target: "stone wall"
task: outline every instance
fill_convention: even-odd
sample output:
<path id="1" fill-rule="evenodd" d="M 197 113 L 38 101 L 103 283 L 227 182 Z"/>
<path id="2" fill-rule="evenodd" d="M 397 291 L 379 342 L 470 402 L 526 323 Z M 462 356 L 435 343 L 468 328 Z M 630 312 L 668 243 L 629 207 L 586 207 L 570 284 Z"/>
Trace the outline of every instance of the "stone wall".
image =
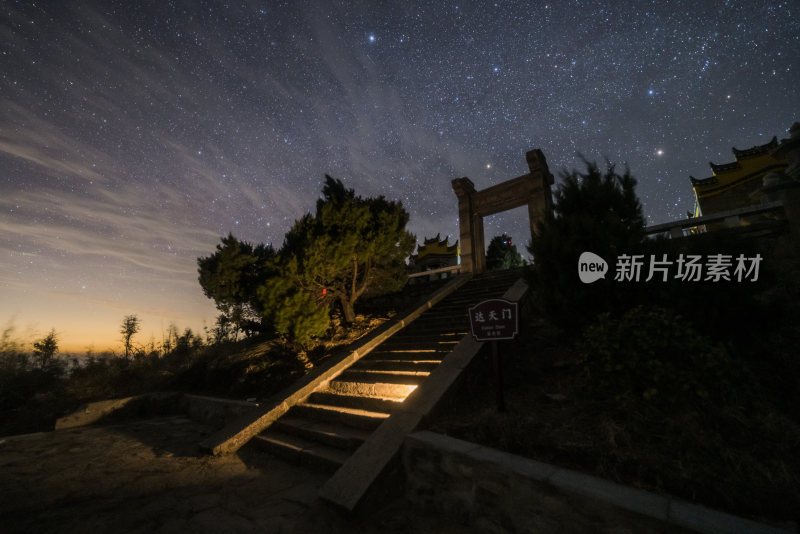
<path id="1" fill-rule="evenodd" d="M 184 394 L 181 399 L 180 407 L 182 413 L 184 413 L 194 420 L 200 422 L 216 427 L 221 427 L 231 420 L 247 415 L 253 414 L 258 412 L 259 405 L 256 403 L 188 394 Z"/>
<path id="2" fill-rule="evenodd" d="M 775 534 L 789 532 L 667 497 L 617 484 L 583 474 L 431 432 L 425 431 L 407 435 L 403 448 L 403 463 L 406 479 L 406 497 L 412 502 L 449 517 L 455 522 L 488 533 L 631 533 L 680 533 L 695 532 L 724 534 L 728 533 Z"/>
<path id="3" fill-rule="evenodd" d="M 100 422 L 106 422 L 152 415 L 170 415 L 178 413 L 182 394 L 178 392 L 158 392 L 134 396 L 93 402 L 83 405 L 74 412 L 57 420 L 54 426 L 55 430 L 78 427 Z"/>
<path id="4" fill-rule="evenodd" d="M 208 397 L 174 392 L 156 392 L 129 397 L 94 402 L 83 405 L 73 413 L 58 419 L 55 424 L 56 430 L 83 426 L 98 423 L 104 423 L 143 417 L 184 414 L 196 421 L 218 427 L 235 418 L 256 412 L 259 404 L 234 400 Z"/>

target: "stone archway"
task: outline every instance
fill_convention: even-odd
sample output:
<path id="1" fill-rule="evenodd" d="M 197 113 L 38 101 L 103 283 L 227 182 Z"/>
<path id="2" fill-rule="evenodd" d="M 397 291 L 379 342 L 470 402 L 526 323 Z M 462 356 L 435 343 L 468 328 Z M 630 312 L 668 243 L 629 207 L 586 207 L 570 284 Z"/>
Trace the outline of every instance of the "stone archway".
<path id="1" fill-rule="evenodd" d="M 554 179 L 548 168 L 545 158 L 541 150 L 535 149 L 526 153 L 526 159 L 531 172 L 477 192 L 472 181 L 465 177 L 452 180 L 452 185 L 458 199 L 459 209 L 461 263 L 463 272 L 482 273 L 485 269 L 485 251 L 483 217 L 527 205 L 532 238 L 534 236 L 536 223 L 552 211 L 551 187 L 554 183 Z"/>

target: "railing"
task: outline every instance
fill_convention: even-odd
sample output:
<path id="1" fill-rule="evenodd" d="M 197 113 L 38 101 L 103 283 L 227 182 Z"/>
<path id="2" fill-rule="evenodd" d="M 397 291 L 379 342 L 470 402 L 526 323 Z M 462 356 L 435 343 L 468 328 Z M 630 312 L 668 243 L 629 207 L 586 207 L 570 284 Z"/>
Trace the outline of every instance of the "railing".
<path id="1" fill-rule="evenodd" d="M 461 271 L 462 265 L 454 265 L 456 266 L 451 266 L 424 271 L 408 274 L 408 278 L 415 278 L 438 274 L 443 273 L 450 273 L 457 274 Z"/>
<path id="2" fill-rule="evenodd" d="M 724 221 L 725 227 L 730 228 L 740 227 L 742 217 L 750 216 L 768 212 L 774 212 L 783 211 L 783 205 L 781 201 L 777 201 L 757 206 L 748 206 L 711 215 L 670 222 L 646 227 L 644 231 L 646 235 L 652 235 L 664 233 L 668 233 L 671 238 L 677 238 L 692 234 L 692 228 L 700 227 L 713 222 Z"/>

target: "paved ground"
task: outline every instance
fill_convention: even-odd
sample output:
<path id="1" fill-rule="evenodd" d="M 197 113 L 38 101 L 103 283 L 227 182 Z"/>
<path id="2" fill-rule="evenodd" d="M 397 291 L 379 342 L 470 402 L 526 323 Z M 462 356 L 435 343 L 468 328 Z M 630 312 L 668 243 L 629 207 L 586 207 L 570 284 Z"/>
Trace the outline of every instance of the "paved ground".
<path id="1" fill-rule="evenodd" d="M 469 532 L 464 527 L 439 523 L 438 518 L 413 510 L 402 500 L 392 502 L 365 518 L 347 518 L 317 499 L 317 490 L 326 480 L 325 475 L 287 463 L 255 450 L 244 450 L 226 457 L 212 457 L 200 455 L 195 444 L 214 430 L 182 416 L 137 421 L 111 426 L 93 426 L 11 438 L 0 438 L 0 532 L 116 533 L 240 533 L 259 532 L 276 533 Z"/>

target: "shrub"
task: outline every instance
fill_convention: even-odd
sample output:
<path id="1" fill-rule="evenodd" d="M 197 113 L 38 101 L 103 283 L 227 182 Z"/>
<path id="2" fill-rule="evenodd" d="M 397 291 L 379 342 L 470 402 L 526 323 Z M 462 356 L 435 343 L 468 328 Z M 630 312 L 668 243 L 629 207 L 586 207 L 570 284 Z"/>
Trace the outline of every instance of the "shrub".
<path id="1" fill-rule="evenodd" d="M 722 346 L 697 333 L 690 323 L 669 308 L 637 306 L 626 313 L 618 320 L 607 313 L 601 315 L 595 323 L 588 328 L 584 337 L 581 363 L 589 377 L 592 390 L 625 405 L 644 402 L 653 406 L 670 407 L 710 402 L 732 402 L 744 383 L 742 364 L 732 359 Z"/>
<path id="2" fill-rule="evenodd" d="M 643 217 L 641 205 L 634 192 L 636 181 L 628 170 L 621 176 L 610 163 L 602 174 L 595 163 L 586 162 L 586 170 L 583 174 L 576 171 L 561 173 L 562 182 L 554 194 L 554 215 L 541 222 L 528 250 L 533 255 L 532 284 L 539 306 L 555 324 L 569 331 L 579 332 L 601 312 L 616 310 L 620 312 L 630 307 L 631 293 L 635 293 L 632 284 L 618 284 L 613 281 L 613 272 L 593 284 L 583 284 L 577 276 L 577 265 L 580 254 L 588 250 L 608 260 L 612 271 L 614 259 L 621 254 L 634 254 L 640 249 L 643 236 Z"/>

